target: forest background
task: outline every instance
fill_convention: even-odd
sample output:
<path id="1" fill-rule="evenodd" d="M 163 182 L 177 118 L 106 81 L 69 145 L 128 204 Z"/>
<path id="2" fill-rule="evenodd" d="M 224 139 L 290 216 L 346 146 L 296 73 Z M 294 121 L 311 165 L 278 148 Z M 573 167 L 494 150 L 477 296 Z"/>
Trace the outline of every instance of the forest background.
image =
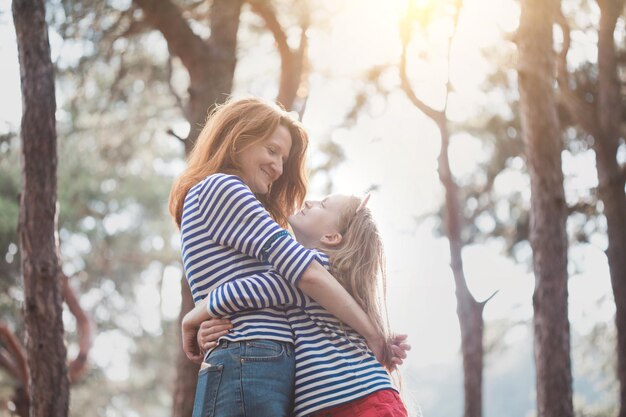
<path id="1" fill-rule="evenodd" d="M 520 19 L 520 3 L 508 0 L 274 1 L 255 1 L 241 3 L 236 19 L 232 86 L 214 88 L 216 102 L 249 94 L 280 101 L 301 118 L 311 137 L 309 158 L 311 198 L 333 192 L 372 194 L 370 205 L 383 235 L 387 253 L 389 315 L 393 330 L 408 334 L 413 348 L 402 368 L 404 392 L 411 414 L 437 417 L 463 414 L 467 402 L 457 302 L 458 282 L 449 242 L 456 240 L 462 250 L 463 274 L 473 298 L 484 303 L 484 361 L 482 408 L 485 417 L 536 415 L 536 389 L 533 350 L 533 291 L 535 284 L 529 233 L 531 189 L 520 125 L 516 33 Z M 59 235 L 61 267 L 82 309 L 78 314 L 66 304 L 63 314 L 69 360 L 86 357 L 71 385 L 70 415 L 132 416 L 177 414 L 177 401 L 184 401 L 180 383 L 178 319 L 182 303 L 179 236 L 166 210 L 171 181 L 183 170 L 185 152 L 193 138 L 193 120 L 201 120 L 209 106 L 197 104 L 198 73 L 156 15 L 155 1 L 46 1 L 57 100 Z M 559 101 L 563 149 L 561 153 L 565 195 L 569 215 L 567 223 L 569 312 L 574 411 L 581 416 L 613 416 L 620 406 L 616 366 L 615 305 L 607 260 L 607 223 L 599 196 L 593 140 Z M 4 2 L 0 6 L 0 324 L 22 342 L 25 331 L 21 308 L 24 300 L 17 229 L 20 189 L 20 70 L 10 5 Z M 574 76 L 577 94 L 587 98 L 597 90 L 598 30 L 601 10 L 595 0 L 562 0 L 561 7 L 572 38 L 555 28 L 555 52 L 570 42 L 565 66 Z M 217 47 L 219 1 L 161 1 L 171 6 L 195 38 Z M 447 149 L 449 167 L 458 193 L 460 226 L 457 236 L 450 236 L 446 221 L 448 191 L 442 171 L 441 149 Z M 0 416 L 16 413 L 21 381 L 8 365 L 0 370 Z M 622 1 L 614 36 L 617 51 L 624 51 L 626 35 Z M 626 145 L 621 137 L 616 157 L 622 168 L 626 162 Z M 0 350 L 10 364 L 13 352 L 4 338 Z M 440 109 L 445 109 L 445 130 L 441 129 Z M 626 60 L 620 52 L 618 75 Z M 441 139 L 449 132 L 449 146 Z"/>

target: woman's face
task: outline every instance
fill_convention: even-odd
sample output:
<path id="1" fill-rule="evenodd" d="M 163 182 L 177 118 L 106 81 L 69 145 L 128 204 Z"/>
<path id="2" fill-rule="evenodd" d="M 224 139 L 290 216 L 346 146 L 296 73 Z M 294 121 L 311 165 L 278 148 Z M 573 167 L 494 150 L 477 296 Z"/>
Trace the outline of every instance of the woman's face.
<path id="1" fill-rule="evenodd" d="M 292 143 L 290 132 L 285 126 L 279 125 L 269 137 L 262 141 L 253 144 L 247 147 L 236 156 L 241 169 L 240 174 L 243 180 L 253 193 L 258 194 L 267 194 L 272 183 L 278 179 L 283 173 L 283 166 L 288 159 Z"/>

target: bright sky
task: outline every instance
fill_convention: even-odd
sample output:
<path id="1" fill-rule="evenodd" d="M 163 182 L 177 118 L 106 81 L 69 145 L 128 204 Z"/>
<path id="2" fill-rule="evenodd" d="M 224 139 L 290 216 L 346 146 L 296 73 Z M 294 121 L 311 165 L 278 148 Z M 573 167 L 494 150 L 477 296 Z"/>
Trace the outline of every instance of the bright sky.
<path id="1" fill-rule="evenodd" d="M 352 129 L 337 128 L 353 101 L 355 80 L 370 66 L 398 63 L 400 51 L 397 23 L 406 1 L 348 0 L 341 2 L 325 0 L 326 6 L 335 11 L 327 31 L 312 32 L 310 43 L 311 62 L 315 65 L 311 79 L 310 96 L 304 121 L 316 148 L 328 137 L 343 147 L 347 160 L 332 174 L 334 191 L 361 195 L 372 185 L 380 186 L 369 201 L 385 240 L 388 263 L 389 285 L 388 297 L 392 325 L 397 331 L 408 333 L 413 345 L 407 367 L 418 370 L 439 363 L 458 361 L 460 341 L 452 276 L 450 271 L 447 240 L 432 236 L 433 220 L 416 223 L 415 218 L 436 210 L 443 197 L 436 170 L 439 140 L 436 128 L 410 104 L 403 94 L 393 92 L 386 102 L 379 99 L 372 101 L 372 115 L 363 115 Z M 455 91 L 450 101 L 450 118 L 463 121 L 486 103 L 481 84 L 489 66 L 480 51 L 501 38 L 503 31 L 514 31 L 518 17 L 517 4 L 512 0 L 467 0 L 461 16 L 458 36 L 453 48 L 452 79 Z M 487 304 L 484 314 L 486 321 L 501 319 L 528 320 L 532 317 L 533 278 L 525 265 L 517 265 L 501 254 L 501 248 L 495 244 L 467 247 L 464 252 L 465 272 L 471 289 L 480 301 L 499 289 L 497 296 Z M 614 313 L 606 260 L 602 252 L 606 243 L 598 239 L 571 254 L 582 272 L 570 277 L 570 315 L 574 329 L 586 333 L 596 321 L 611 321 Z M 17 56 L 9 5 L 2 3 L 0 9 L 0 128 L 18 126 L 21 113 Z M 430 65 L 416 63 L 409 71 L 419 93 L 436 107 L 441 102 L 443 87 L 440 75 L 446 72 L 440 42 L 426 44 Z M 178 305 L 178 271 L 172 267 L 147 271 L 140 279 L 144 289 L 154 288 L 154 274 L 164 274 L 164 287 L 153 296 L 162 299 L 165 317 L 176 317 Z M 575 158 L 563 157 L 569 194 L 596 184 L 593 156 L 586 154 Z M 484 155 L 479 141 L 468 135 L 459 135 L 452 148 L 451 160 L 456 174 L 471 172 Z M 98 337 L 94 350 L 94 360 L 102 365 L 115 362 L 118 367 L 109 370 L 110 377 L 125 378 L 127 368 L 110 357 L 110 342 L 122 347 L 126 342 L 111 334 Z M 146 313 L 144 328 L 158 331 L 148 317 L 160 305 L 154 302 L 141 307 Z M 504 187 L 528 188 L 526 179 L 511 175 Z M 254 67 L 247 66 L 243 56 L 238 76 L 247 79 Z M 517 331 L 506 342 L 514 343 L 531 335 Z M 415 40 L 411 46 L 413 54 L 426 42 Z M 315 197 L 321 193 L 320 186 L 314 184 L 310 192 Z M 398 81 L 392 73 L 386 82 L 392 86 Z M 418 0 L 418 4 L 426 5 L 436 0 Z M 319 73 L 339 75 L 334 80 Z M 239 95 L 255 91 L 236 91 Z"/>

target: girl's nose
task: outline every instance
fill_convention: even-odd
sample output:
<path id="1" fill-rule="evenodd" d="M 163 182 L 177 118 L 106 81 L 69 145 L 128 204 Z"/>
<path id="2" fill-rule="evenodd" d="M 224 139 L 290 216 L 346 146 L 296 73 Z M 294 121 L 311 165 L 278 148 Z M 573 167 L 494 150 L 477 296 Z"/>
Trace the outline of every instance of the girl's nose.
<path id="1" fill-rule="evenodd" d="M 307 209 L 308 209 L 312 207 L 312 203 L 311 202 L 307 200 L 304 204 Z"/>

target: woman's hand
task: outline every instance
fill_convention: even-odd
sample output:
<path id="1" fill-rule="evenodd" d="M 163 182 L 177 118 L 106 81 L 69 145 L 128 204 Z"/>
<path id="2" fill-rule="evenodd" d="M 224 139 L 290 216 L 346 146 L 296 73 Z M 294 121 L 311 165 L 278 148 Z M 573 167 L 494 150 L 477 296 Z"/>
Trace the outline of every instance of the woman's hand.
<path id="1" fill-rule="evenodd" d="M 201 323 L 200 327 L 197 333 L 197 344 L 203 353 L 217 346 L 217 340 L 222 336 L 226 335 L 233 326 L 228 319 L 219 319 L 213 318 Z"/>

